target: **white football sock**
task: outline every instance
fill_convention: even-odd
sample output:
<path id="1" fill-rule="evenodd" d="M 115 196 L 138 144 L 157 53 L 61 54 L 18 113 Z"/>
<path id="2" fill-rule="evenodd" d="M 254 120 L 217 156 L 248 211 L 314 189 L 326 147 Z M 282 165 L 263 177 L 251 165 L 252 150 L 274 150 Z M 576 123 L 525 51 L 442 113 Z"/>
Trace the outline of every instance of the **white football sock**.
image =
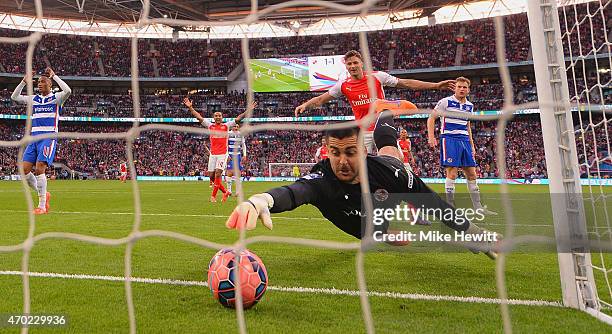
<path id="1" fill-rule="evenodd" d="M 231 177 L 227 177 L 227 190 L 230 192 L 232 192 L 232 186 L 233 180 L 233 176 Z"/>
<path id="2" fill-rule="evenodd" d="M 455 180 L 448 178 L 446 178 L 445 183 L 446 196 L 446 200 L 449 204 L 454 205 L 455 184 Z"/>
<path id="3" fill-rule="evenodd" d="M 46 174 L 42 173 L 44 174 L 41 174 L 36 176 L 37 182 L 37 188 L 39 200 L 39 208 L 45 208 L 46 200 L 47 185 L 47 181 Z"/>
<path id="4" fill-rule="evenodd" d="M 467 180 L 467 186 L 473 205 L 474 209 L 478 209 L 482 208 L 482 206 L 480 196 L 480 192 L 479 187 L 476 180 Z"/>
<path id="5" fill-rule="evenodd" d="M 38 191 L 37 186 L 37 180 L 35 175 L 31 172 L 25 175 L 25 179 L 30 187 L 31 188 L 36 191 Z"/>

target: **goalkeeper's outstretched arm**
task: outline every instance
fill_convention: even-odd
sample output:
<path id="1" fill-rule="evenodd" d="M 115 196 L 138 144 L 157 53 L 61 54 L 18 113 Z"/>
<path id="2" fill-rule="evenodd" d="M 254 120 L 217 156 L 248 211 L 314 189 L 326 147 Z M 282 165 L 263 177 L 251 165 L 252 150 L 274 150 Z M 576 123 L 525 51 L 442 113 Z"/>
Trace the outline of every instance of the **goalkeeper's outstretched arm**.
<path id="1" fill-rule="evenodd" d="M 270 214 L 290 211 L 302 205 L 316 201 L 317 195 L 314 184 L 315 180 L 301 179 L 291 185 L 274 188 L 262 193 L 251 196 L 248 200 L 238 205 L 231 214 L 226 223 L 227 227 L 233 229 L 240 229 L 245 228 L 249 230 L 256 228 L 257 219 L 261 219 L 263 223 L 268 229 L 272 229 L 273 226 Z"/>

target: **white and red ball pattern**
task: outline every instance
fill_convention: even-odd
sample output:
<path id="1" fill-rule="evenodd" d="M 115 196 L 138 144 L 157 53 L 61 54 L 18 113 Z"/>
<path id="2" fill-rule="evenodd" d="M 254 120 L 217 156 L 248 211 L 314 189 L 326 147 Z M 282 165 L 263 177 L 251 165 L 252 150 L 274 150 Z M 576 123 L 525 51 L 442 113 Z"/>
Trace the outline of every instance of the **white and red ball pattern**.
<path id="1" fill-rule="evenodd" d="M 260 258 L 249 250 L 242 251 L 239 257 L 238 266 L 236 259 L 236 252 L 232 249 L 222 249 L 211 259 L 208 269 L 208 285 L 214 298 L 218 300 L 223 306 L 234 309 L 236 300 L 236 269 L 240 266 L 239 274 L 240 278 L 243 308 L 248 309 L 257 303 L 262 297 L 266 290 L 268 282 L 268 277 L 266 269 Z"/>

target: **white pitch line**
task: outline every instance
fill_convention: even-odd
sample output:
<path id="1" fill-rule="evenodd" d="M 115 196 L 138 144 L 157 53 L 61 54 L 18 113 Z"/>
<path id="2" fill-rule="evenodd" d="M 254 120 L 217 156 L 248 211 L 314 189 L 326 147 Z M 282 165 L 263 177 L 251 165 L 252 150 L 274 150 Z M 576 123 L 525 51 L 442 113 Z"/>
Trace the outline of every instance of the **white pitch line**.
<path id="1" fill-rule="evenodd" d="M 500 304 L 501 300 L 497 298 L 471 297 L 440 295 L 417 294 L 413 293 L 385 292 L 369 291 L 367 296 L 374 297 L 380 297 L 396 299 L 422 300 L 431 301 L 445 301 L 471 303 Z M 302 293 L 353 296 L 359 296 L 360 292 L 356 290 L 352 290 L 328 288 L 288 287 L 272 286 L 268 286 L 267 289 L 272 291 Z M 109 281 L 124 282 L 126 277 L 118 276 L 90 275 L 86 274 L 68 274 L 37 272 L 29 272 L 28 275 L 32 277 L 54 278 Z M 147 278 L 131 277 L 131 282 L 150 284 L 158 284 L 184 286 L 201 286 L 208 287 L 207 282 L 203 281 L 192 281 L 157 278 Z M 559 302 L 555 301 L 510 299 L 506 301 L 510 305 L 565 307 Z M 0 275 L 13 276 L 21 276 L 23 272 L 17 271 L 0 271 Z"/>
<path id="2" fill-rule="evenodd" d="M 164 216 L 181 217 L 226 218 L 229 216 L 223 215 L 197 214 L 164 213 L 141 213 L 142 216 Z M 107 212 L 85 211 L 56 211 L 52 210 L 51 213 L 64 214 L 75 214 L 108 215 L 134 215 L 134 212 Z M 327 218 L 315 217 L 295 217 L 278 215 L 274 215 L 273 218 L 289 220 L 316 220 L 327 221 Z M 518 227 L 544 227 L 553 228 L 553 224 L 514 224 Z M 0 212 L 26 213 L 27 210 L 0 210 Z M 488 223 L 486 222 L 482 225 L 493 226 L 506 226 L 506 224 L 494 223 Z"/>

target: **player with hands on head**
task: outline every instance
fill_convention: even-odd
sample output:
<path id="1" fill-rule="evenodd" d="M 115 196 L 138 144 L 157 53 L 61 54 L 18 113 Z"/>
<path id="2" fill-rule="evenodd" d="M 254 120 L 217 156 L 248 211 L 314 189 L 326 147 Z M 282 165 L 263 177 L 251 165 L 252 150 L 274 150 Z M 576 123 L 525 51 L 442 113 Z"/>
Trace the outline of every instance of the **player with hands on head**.
<path id="1" fill-rule="evenodd" d="M 51 68 L 47 67 L 44 75 L 40 76 L 37 81 L 38 95 L 21 95 L 23 89 L 27 84 L 28 79 L 33 79 L 35 72 L 26 75 L 12 93 L 11 99 L 21 104 L 32 103 L 32 122 L 31 135 L 36 136 L 57 133 L 59 126 L 59 118 L 63 105 L 72 93 L 71 88 L 61 79 L 55 73 Z M 34 215 L 47 214 L 50 210 L 50 200 L 51 196 L 47 189 L 46 169 L 53 164 L 57 148 L 57 143 L 56 139 L 47 138 L 31 142 L 25 149 L 22 162 L 26 181 L 29 186 L 37 192 L 39 200 L 38 206 L 34 211 Z M 61 90 L 56 93 L 52 92 L 53 80 L 57 83 Z"/>

